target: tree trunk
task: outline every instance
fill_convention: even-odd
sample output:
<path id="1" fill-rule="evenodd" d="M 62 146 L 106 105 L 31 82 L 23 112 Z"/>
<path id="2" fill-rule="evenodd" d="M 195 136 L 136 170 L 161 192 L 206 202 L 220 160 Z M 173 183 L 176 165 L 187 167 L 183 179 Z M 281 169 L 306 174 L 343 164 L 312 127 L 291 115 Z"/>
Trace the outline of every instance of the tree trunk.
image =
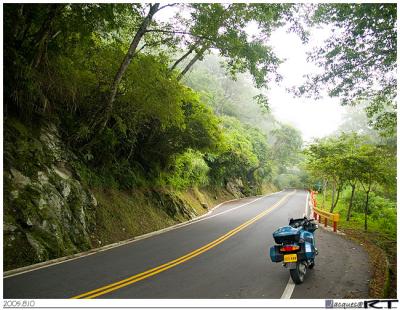
<path id="1" fill-rule="evenodd" d="M 44 55 L 47 48 L 47 45 L 52 28 L 54 21 L 61 11 L 63 4 L 51 4 L 48 15 L 46 19 L 37 33 L 36 33 L 34 41 L 34 46 L 37 47 L 33 60 L 31 65 L 35 68 L 39 66 L 42 61 Z"/>
<path id="2" fill-rule="evenodd" d="M 325 206 L 326 196 L 326 190 L 327 184 L 327 180 L 324 179 L 323 182 L 323 198 L 322 205 Z"/>
<path id="3" fill-rule="evenodd" d="M 255 178 L 254 175 L 255 171 L 259 169 L 260 167 L 261 169 L 262 164 L 260 163 L 257 167 L 251 168 L 247 173 L 247 179 L 250 183 L 254 183 Z"/>
<path id="4" fill-rule="evenodd" d="M 110 92 L 104 111 L 104 115 L 103 122 L 99 130 L 100 134 L 104 130 L 111 115 L 113 108 L 113 104 L 115 100 L 116 95 L 119 84 L 131 61 L 134 55 L 138 45 L 142 38 L 146 32 L 148 27 L 151 22 L 154 15 L 159 9 L 160 3 L 156 3 L 152 5 L 151 4 L 149 12 L 142 22 L 131 43 L 128 51 L 124 58 L 114 78 L 113 82 L 111 86 Z"/>
<path id="5" fill-rule="evenodd" d="M 188 57 L 194 50 L 196 48 L 196 44 L 194 44 L 188 51 L 173 64 L 169 70 L 172 71 L 176 68 L 178 64 Z"/>
<path id="6" fill-rule="evenodd" d="M 346 221 L 349 221 L 350 220 L 350 216 L 353 203 L 353 201 L 355 190 L 356 185 L 354 184 L 352 184 L 351 187 L 352 189 L 350 201 L 347 213 Z"/>
<path id="7" fill-rule="evenodd" d="M 334 181 L 332 184 L 332 190 L 331 205 L 331 213 L 334 208 L 335 193 L 336 191 L 336 184 Z"/>
<path id="8" fill-rule="evenodd" d="M 330 210 L 331 214 L 336 207 L 339 199 L 339 198 L 341 190 L 341 186 L 338 186 L 337 193 L 336 197 L 335 202 L 333 205 L 333 207 L 331 207 L 331 212 Z"/>
<path id="9" fill-rule="evenodd" d="M 364 224 L 364 229 L 366 232 L 368 227 L 367 223 L 368 211 L 369 198 L 369 194 L 370 190 L 369 189 L 366 193 L 366 198 L 364 212 L 365 217 Z"/>
<path id="10" fill-rule="evenodd" d="M 195 62 L 201 58 L 205 51 L 208 47 L 209 46 L 203 46 L 199 52 L 197 53 L 196 54 L 188 64 L 182 71 L 179 75 L 177 79 L 179 80 L 183 79 L 182 78 L 189 70 L 194 64 Z"/>

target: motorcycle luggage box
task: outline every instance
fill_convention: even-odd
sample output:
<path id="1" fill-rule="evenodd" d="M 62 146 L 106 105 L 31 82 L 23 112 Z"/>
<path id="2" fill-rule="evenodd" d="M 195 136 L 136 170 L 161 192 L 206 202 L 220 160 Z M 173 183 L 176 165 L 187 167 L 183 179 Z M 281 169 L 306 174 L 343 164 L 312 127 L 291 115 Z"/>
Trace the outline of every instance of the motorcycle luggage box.
<path id="1" fill-rule="evenodd" d="M 300 238 L 300 228 L 296 228 L 289 226 L 283 226 L 285 227 L 281 227 L 278 229 L 273 233 L 273 237 L 276 243 L 278 244 L 294 242 L 298 242 Z"/>
<path id="2" fill-rule="evenodd" d="M 282 255 L 279 251 L 279 246 L 274 246 L 270 247 L 270 257 L 272 262 L 282 262 L 283 260 L 283 253 Z"/>

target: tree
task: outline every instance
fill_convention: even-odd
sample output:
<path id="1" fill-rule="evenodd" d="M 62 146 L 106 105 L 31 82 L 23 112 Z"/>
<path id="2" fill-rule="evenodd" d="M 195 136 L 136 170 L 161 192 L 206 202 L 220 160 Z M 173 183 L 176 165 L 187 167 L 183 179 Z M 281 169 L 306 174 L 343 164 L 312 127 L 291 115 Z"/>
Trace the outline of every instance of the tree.
<path id="1" fill-rule="evenodd" d="M 271 167 L 272 164 L 270 147 L 267 142 L 268 141 L 267 136 L 258 129 L 250 126 L 246 126 L 245 129 L 246 129 L 245 133 L 248 139 L 252 143 L 253 152 L 257 157 L 258 161 L 258 165 L 250 168 L 247 173 L 247 179 L 250 184 L 254 184 L 259 183 L 264 179 L 266 179 L 271 173 L 272 168 Z"/>
<path id="2" fill-rule="evenodd" d="M 67 72 L 60 72 L 57 61 L 63 58 L 76 57 L 72 64 L 84 62 L 81 58 L 92 54 L 98 40 L 107 36 L 118 38 L 122 36 L 122 29 L 129 29 L 131 21 L 135 19 L 135 11 L 131 6 L 118 4 L 6 4 L 4 12 L 5 16 L 4 29 L 5 40 L 4 57 L 5 65 L 8 69 L 5 73 L 5 85 L 6 109 L 25 109 L 24 113 L 30 112 L 41 113 L 60 108 L 55 105 L 58 100 L 50 100 L 63 86 L 61 82 L 56 88 L 52 79 L 58 79 L 62 74 L 71 73 L 72 68 L 68 68 Z M 63 100 L 59 100 L 69 108 L 74 105 L 75 96 L 66 96 L 65 91 Z M 83 56 L 83 52 L 89 54 Z M 74 67 L 71 63 L 69 67 Z M 66 80 L 71 83 L 70 79 Z"/>
<path id="3" fill-rule="evenodd" d="M 368 227 L 369 200 L 369 196 L 371 191 L 377 184 L 384 184 L 390 182 L 390 177 L 391 173 L 389 170 L 391 167 L 390 160 L 391 156 L 383 148 L 368 144 L 363 144 L 358 150 L 358 158 L 357 163 L 359 171 L 361 172 L 358 179 L 360 183 L 362 188 L 366 194 L 364 208 L 364 230 L 367 231 Z"/>
<path id="4" fill-rule="evenodd" d="M 272 158 L 282 170 L 287 167 L 293 166 L 298 162 L 299 158 L 299 154 L 303 143 L 302 139 L 301 134 L 298 130 L 291 126 L 282 124 L 278 128 L 271 131 L 272 153 Z"/>
<path id="5" fill-rule="evenodd" d="M 362 173 L 358 164 L 359 156 L 358 151 L 361 146 L 367 142 L 366 138 L 358 135 L 355 133 L 342 133 L 339 138 L 343 143 L 343 155 L 341 159 L 342 164 L 344 169 L 343 170 L 345 181 L 350 185 L 351 189 L 351 195 L 347 212 L 346 219 L 349 222 L 353 203 L 354 197 L 357 184 Z"/>
<path id="6" fill-rule="evenodd" d="M 193 22 L 188 25 L 190 36 L 187 43 L 188 51 L 173 64 L 172 69 L 193 53 L 196 53 L 179 74 L 179 78 L 182 78 L 194 64 L 198 60 L 202 59 L 204 54 L 209 50 L 213 48 L 217 49 L 222 57 L 226 57 L 229 72 L 234 75 L 239 72 L 249 71 L 258 87 L 266 86 L 266 82 L 269 78 L 269 74 L 276 72 L 277 66 L 280 62 L 273 52 L 271 48 L 264 44 L 262 37 L 268 36 L 272 30 L 282 24 L 286 15 L 291 10 L 291 5 L 277 4 L 262 5 L 254 4 L 231 4 L 227 5 L 215 3 L 213 4 L 194 4 L 190 5 L 191 15 Z M 251 22 L 257 22 L 261 31 L 261 36 L 251 39 L 246 31 L 246 26 Z"/>
<path id="7" fill-rule="evenodd" d="M 5 101 L 7 106 L 33 105 L 34 115 L 15 109 L 10 116 L 23 116 L 30 120 L 46 118 L 55 119 L 65 142 L 89 170 L 108 180 L 112 179 L 125 188 L 132 186 L 143 175 L 151 179 L 168 172 L 175 163 L 203 162 L 199 159 L 205 154 L 216 179 L 223 181 L 241 179 L 246 186 L 259 185 L 270 176 L 276 163 L 272 161 L 270 142 L 275 139 L 276 155 L 280 148 L 286 152 L 284 161 L 293 161 L 289 153 L 298 148 L 297 135 L 285 130 L 270 135 L 271 130 L 277 123 L 269 112 L 254 103 L 262 100 L 250 79 L 259 87 L 265 87 L 274 74 L 278 60 L 268 45 L 261 40 L 275 28 L 287 21 L 292 5 L 248 4 L 178 4 L 177 18 L 166 20 L 158 19 L 156 14 L 167 5 L 156 4 L 45 4 L 41 5 L 19 4 L 5 6 Z M 212 50 L 218 50 L 219 57 L 215 57 L 214 70 L 209 73 L 210 79 L 206 80 L 200 75 L 201 87 L 196 83 L 201 94 L 196 93 L 179 81 L 180 70 L 196 55 L 202 59 Z M 177 46 L 191 50 L 174 69 L 171 57 L 177 50 Z M 219 116 L 229 115 L 240 119 L 245 125 L 236 120 L 219 119 L 206 104 L 215 99 L 213 107 Z M 261 32 L 252 38 L 246 31 L 249 23 L 257 23 Z"/>
<path id="8" fill-rule="evenodd" d="M 212 48 L 218 49 L 221 56 L 226 57 L 230 73 L 234 75 L 239 72 L 250 71 L 258 88 L 265 87 L 280 62 L 269 46 L 265 45 L 263 40 L 259 38 L 250 39 L 245 29 L 249 22 L 257 21 L 262 31 L 263 36 L 270 34 L 272 29 L 282 24 L 284 17 L 290 9 L 291 5 L 257 5 L 235 4 L 226 5 L 220 4 L 200 4 L 182 5 L 181 11 L 187 9 L 191 14 L 190 19 L 184 18 L 178 14 L 176 18 L 178 24 L 173 22 L 161 25 L 153 21 L 154 15 L 162 9 L 173 4 L 162 6 L 158 3 L 148 5 L 148 10 L 138 23 L 138 28 L 131 42 L 128 50 L 115 75 L 105 102 L 92 126 L 98 135 L 103 131 L 111 115 L 119 86 L 127 69 L 133 58 L 137 54 L 139 45 L 142 40 L 152 36 L 166 37 L 157 41 L 154 48 L 163 46 L 179 37 L 180 41 L 185 40 L 189 50 L 172 65 L 171 69 L 176 68 L 178 64 L 195 52 L 194 56 L 176 77 L 179 81 L 198 60 L 203 58 L 204 54 Z M 265 103 L 265 96 L 258 95 L 259 101 Z"/>
<path id="9" fill-rule="evenodd" d="M 365 231 L 367 228 L 367 221 L 369 197 L 370 192 L 375 184 L 388 184 L 392 183 L 393 179 L 391 170 L 395 170 L 393 166 L 393 154 L 387 146 L 373 144 L 371 138 L 368 136 L 361 136 L 354 133 L 347 134 L 343 133 L 339 138 L 343 143 L 343 155 L 341 160 L 344 168 L 343 170 L 345 179 L 350 185 L 352 190 L 347 213 L 346 220 L 349 221 L 356 187 L 359 183 L 366 193 L 365 212 Z"/>
<path id="10" fill-rule="evenodd" d="M 203 59 L 206 54 L 213 50 L 217 50 L 219 55 L 224 58 L 224 67 L 234 80 L 239 73 L 249 72 L 258 90 L 267 87 L 271 80 L 279 81 L 281 77 L 277 71 L 278 65 L 282 62 L 267 42 L 273 29 L 289 23 L 288 29 L 300 35 L 303 41 L 307 41 L 307 33 L 295 17 L 299 12 L 299 6 L 291 4 L 215 4 L 194 4 L 190 5 L 193 21 L 185 24 L 189 34 L 185 40 L 187 50 L 171 65 L 171 69 L 177 69 L 179 63 L 183 68 L 178 75 L 178 80 L 186 75 L 196 62 Z M 258 104 L 268 109 L 268 98 L 260 91 L 254 98 Z M 254 24 L 258 25 L 258 31 L 250 36 L 247 27 Z M 185 59 L 190 59 L 187 63 Z"/>
<path id="11" fill-rule="evenodd" d="M 345 153 L 345 144 L 343 139 L 338 139 L 334 137 L 321 139 L 310 145 L 308 147 L 305 151 L 307 158 L 307 168 L 313 175 L 328 179 L 332 182 L 332 202 L 330 212 L 333 212 L 336 207 L 342 190 L 346 180 L 346 168 L 343 164 L 343 157 Z"/>
<path id="12" fill-rule="evenodd" d="M 222 184 L 226 185 L 227 182 L 237 179 L 239 179 L 244 182 L 249 181 L 247 179 L 249 171 L 258 167 L 260 163 L 259 159 L 255 153 L 253 148 L 253 144 L 251 140 L 251 134 L 247 132 L 245 127 L 236 119 L 231 117 L 225 117 L 221 118 L 224 129 L 218 145 L 214 152 L 209 152 L 206 156 L 206 160 L 211 169 L 210 171 L 211 179 L 216 183 Z"/>
<path id="13" fill-rule="evenodd" d="M 361 136 L 354 133 L 343 133 L 339 136 L 322 139 L 310 145 L 306 150 L 307 160 L 307 168 L 313 175 L 332 180 L 334 185 L 337 185 L 336 199 L 332 198 L 331 213 L 334 209 L 338 201 L 341 190 L 346 183 L 350 185 L 352 190 L 349 204 L 347 212 L 347 220 L 349 220 L 356 188 L 358 183 L 366 194 L 366 198 L 364 206 L 365 222 L 365 230 L 367 230 L 367 219 L 370 193 L 377 184 L 384 184 L 389 185 L 395 182 L 395 157 L 389 147 L 382 145 L 373 145 L 367 136 Z M 334 188 L 331 195 L 334 197 Z"/>
<path id="14" fill-rule="evenodd" d="M 95 121 L 94 128 L 95 128 L 100 119 L 100 126 L 98 130 L 97 134 L 102 133 L 109 119 L 112 112 L 114 102 L 118 87 L 124 74 L 132 60 L 137 50 L 137 48 L 143 36 L 146 34 L 148 27 L 152 21 L 153 17 L 157 12 L 164 7 L 160 7 L 160 3 L 149 4 L 149 10 L 139 25 L 138 29 L 133 38 L 131 42 L 128 50 L 115 75 L 112 83 L 110 88 L 110 92 L 105 104 L 104 109 L 102 112 L 102 117 Z"/>
<path id="15" fill-rule="evenodd" d="M 310 21 L 311 26 L 330 24 L 334 30 L 330 38 L 326 41 L 324 46 L 317 49 L 310 55 L 310 59 L 323 69 L 324 72 L 308 76 L 308 82 L 298 89 L 298 94 L 319 95 L 321 91 L 326 89 L 331 97 L 340 97 L 343 105 L 356 104 L 364 102 L 368 104 L 367 111 L 371 123 L 376 128 L 389 135 L 395 133 L 396 123 L 396 88 L 397 84 L 396 73 L 397 45 L 397 9 L 395 3 L 353 4 L 318 4 Z"/>

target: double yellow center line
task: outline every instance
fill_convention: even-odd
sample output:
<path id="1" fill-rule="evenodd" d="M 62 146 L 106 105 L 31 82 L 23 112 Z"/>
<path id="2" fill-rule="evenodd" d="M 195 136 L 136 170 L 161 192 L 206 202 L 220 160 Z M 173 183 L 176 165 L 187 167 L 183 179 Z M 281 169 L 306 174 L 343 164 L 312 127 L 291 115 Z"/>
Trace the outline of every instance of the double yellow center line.
<path id="1" fill-rule="evenodd" d="M 282 198 L 270 208 L 266 210 L 232 230 L 215 240 L 183 256 L 159 266 L 138 274 L 132 276 L 122 280 L 76 296 L 72 297 L 74 299 L 84 298 L 85 299 L 91 299 L 108 293 L 124 287 L 142 280 L 162 272 L 185 262 L 209 250 L 223 242 L 257 221 L 279 206 L 290 196 L 295 193 L 295 190 Z"/>

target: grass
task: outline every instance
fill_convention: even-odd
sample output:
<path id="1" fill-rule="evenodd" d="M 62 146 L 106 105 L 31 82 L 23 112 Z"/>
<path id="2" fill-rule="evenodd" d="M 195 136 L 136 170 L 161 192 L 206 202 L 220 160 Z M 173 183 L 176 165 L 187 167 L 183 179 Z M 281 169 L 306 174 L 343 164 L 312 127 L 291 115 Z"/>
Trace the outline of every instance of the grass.
<path id="1" fill-rule="evenodd" d="M 164 189 L 152 190 L 140 189 L 128 191 L 122 191 L 114 189 L 101 189 L 97 188 L 92 191 L 98 202 L 93 223 L 90 234 L 93 248 L 127 239 L 171 226 L 178 223 L 186 221 L 193 217 L 202 215 L 214 206 L 224 201 L 235 198 L 230 193 L 222 189 L 200 189 L 195 188 L 185 191 L 176 191 Z M 208 208 L 204 208 L 205 203 Z"/>
<path id="2" fill-rule="evenodd" d="M 340 198 L 334 212 L 340 214 L 338 229 L 346 233 L 347 237 L 353 240 L 363 246 L 369 254 L 372 277 L 370 284 L 370 298 L 397 298 L 397 238 L 396 231 L 389 231 L 382 221 L 377 221 L 371 216 L 368 217 L 368 230 L 364 231 L 364 214 L 353 211 L 349 221 L 346 220 L 347 210 L 348 206 L 344 199 Z M 327 211 L 330 211 L 331 201 L 330 193 L 327 192 L 324 203 L 322 193 L 316 194 L 317 207 Z"/>
<path id="3" fill-rule="evenodd" d="M 143 234 L 169 226 L 175 223 L 163 209 L 157 207 L 150 203 L 144 192 L 138 192 L 133 193 L 123 192 L 112 189 L 93 189 L 92 191 L 98 202 L 95 214 L 95 223 L 91 230 L 92 231 L 91 238 L 94 247 L 103 245 L 119 241 Z"/>

